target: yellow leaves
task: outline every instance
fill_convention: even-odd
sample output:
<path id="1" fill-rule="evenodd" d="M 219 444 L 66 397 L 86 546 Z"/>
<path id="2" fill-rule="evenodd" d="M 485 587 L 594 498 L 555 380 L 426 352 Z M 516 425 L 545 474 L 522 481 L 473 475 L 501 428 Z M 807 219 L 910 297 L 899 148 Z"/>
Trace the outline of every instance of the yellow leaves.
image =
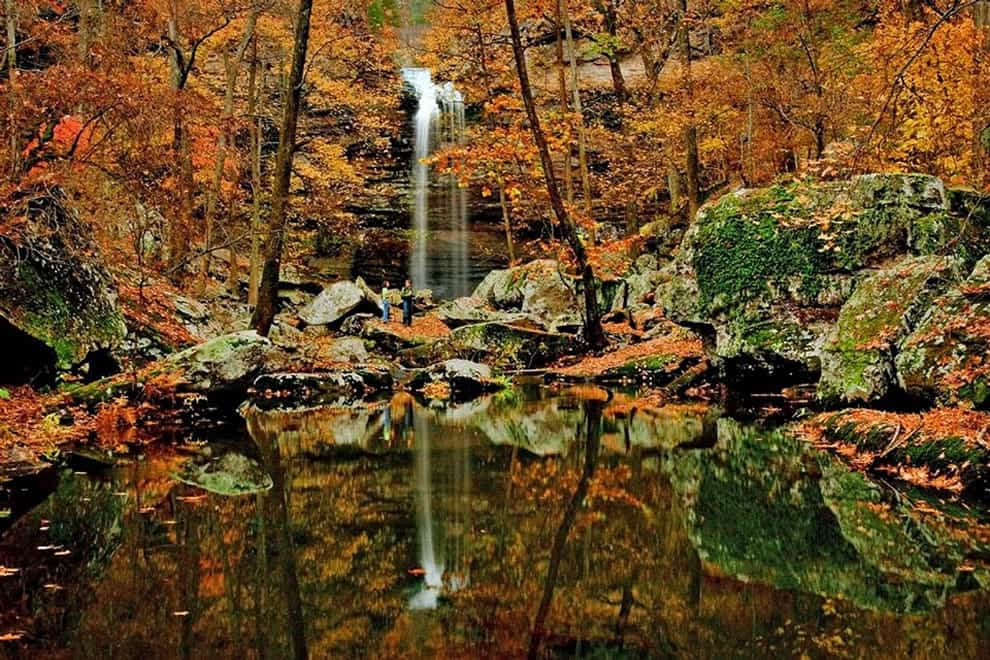
<path id="1" fill-rule="evenodd" d="M 492 191 L 490 187 L 486 185 L 485 187 L 484 185 L 481 192 L 483 197 L 489 197 L 492 195 Z"/>

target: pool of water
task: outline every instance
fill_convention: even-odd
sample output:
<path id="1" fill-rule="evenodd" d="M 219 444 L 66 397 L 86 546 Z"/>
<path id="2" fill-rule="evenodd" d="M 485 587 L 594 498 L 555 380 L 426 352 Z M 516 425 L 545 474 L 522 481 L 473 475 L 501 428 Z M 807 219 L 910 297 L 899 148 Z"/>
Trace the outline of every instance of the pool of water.
<path id="1" fill-rule="evenodd" d="M 186 441 L 105 470 L 61 469 L 44 501 L 7 523 L 0 540 L 0 632 L 20 639 L 0 642 L 0 653 L 15 657 L 239 658 L 246 657 L 560 657 L 980 657 L 990 641 L 990 599 L 984 589 L 990 536 L 982 510 L 868 480 L 778 431 L 740 423 L 703 404 L 645 405 L 633 395 L 585 387 L 559 389 L 531 386 L 468 403 L 425 403 L 402 393 L 389 400 L 287 411 L 246 407 L 244 431 Z"/>

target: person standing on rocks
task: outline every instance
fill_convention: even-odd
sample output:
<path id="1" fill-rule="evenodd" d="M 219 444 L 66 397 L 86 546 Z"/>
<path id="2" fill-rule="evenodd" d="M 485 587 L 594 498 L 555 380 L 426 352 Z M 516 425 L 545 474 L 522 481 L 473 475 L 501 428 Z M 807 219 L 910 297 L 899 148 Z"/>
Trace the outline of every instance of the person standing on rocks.
<path id="1" fill-rule="evenodd" d="M 389 300 L 391 293 L 389 289 L 389 281 L 384 279 L 381 292 L 382 321 L 386 323 L 390 322 L 390 300 Z"/>
<path id="2" fill-rule="evenodd" d="M 410 327 L 412 323 L 413 305 L 413 291 L 411 281 L 407 279 L 401 291 L 402 306 L 403 314 L 403 324 Z"/>

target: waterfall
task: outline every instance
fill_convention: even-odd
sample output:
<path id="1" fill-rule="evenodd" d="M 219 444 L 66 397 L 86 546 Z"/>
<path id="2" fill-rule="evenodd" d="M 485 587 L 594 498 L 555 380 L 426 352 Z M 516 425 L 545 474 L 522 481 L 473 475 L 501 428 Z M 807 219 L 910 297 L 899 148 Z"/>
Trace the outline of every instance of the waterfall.
<path id="1" fill-rule="evenodd" d="M 443 201 L 444 209 L 437 209 L 437 216 L 449 223 L 451 249 L 448 260 L 449 278 L 440 282 L 432 271 L 428 253 L 431 245 L 438 242 L 430 239 L 430 167 L 424 161 L 437 149 L 462 143 L 464 139 L 465 118 L 462 94 L 449 82 L 439 86 L 434 83 L 429 70 L 421 68 L 404 68 L 401 74 L 416 95 L 419 104 L 413 118 L 414 130 L 414 144 L 412 170 L 413 198 L 413 226 L 414 236 L 409 268 L 410 279 L 416 289 L 435 289 L 453 297 L 468 295 L 469 291 L 469 238 L 467 228 L 467 195 L 453 174 L 449 175 Z"/>

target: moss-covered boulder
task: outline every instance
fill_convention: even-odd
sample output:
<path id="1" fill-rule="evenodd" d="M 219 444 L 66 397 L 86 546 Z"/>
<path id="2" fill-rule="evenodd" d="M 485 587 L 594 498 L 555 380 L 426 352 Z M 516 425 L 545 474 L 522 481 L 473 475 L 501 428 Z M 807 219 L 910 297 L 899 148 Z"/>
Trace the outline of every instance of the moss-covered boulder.
<path id="1" fill-rule="evenodd" d="M 251 330 L 224 335 L 169 356 L 156 370 L 153 376 L 159 376 L 172 383 L 179 390 L 207 394 L 242 393 L 249 387 L 257 376 L 267 369 L 277 370 L 278 366 L 273 361 L 277 353 L 270 340 Z"/>
<path id="2" fill-rule="evenodd" d="M 954 215 L 941 180 L 926 175 L 880 174 L 833 182 L 797 182 L 732 193 L 703 208 L 686 234 L 675 261 L 662 271 L 656 297 L 670 317 L 678 321 L 711 325 L 716 329 L 716 352 L 733 371 L 761 376 L 767 373 L 789 377 L 816 375 L 821 367 L 821 351 L 843 305 L 865 275 L 864 269 L 884 267 L 894 258 L 957 252 L 961 218 Z"/>
<path id="3" fill-rule="evenodd" d="M 452 331 L 451 340 L 453 351 L 462 357 L 506 368 L 524 368 L 545 366 L 560 357 L 576 351 L 581 345 L 573 335 L 545 331 L 519 325 L 491 322 L 462 326 Z"/>
<path id="4" fill-rule="evenodd" d="M 892 267 L 875 271 L 864 279 L 841 309 L 838 319 L 822 348 L 821 357 L 822 367 L 818 390 L 819 399 L 830 404 L 864 403 L 878 401 L 887 396 L 896 385 L 894 358 L 899 344 L 928 310 L 934 298 L 960 278 L 960 263 L 958 259 L 933 256 L 907 257 Z"/>
<path id="5" fill-rule="evenodd" d="M 6 340 L 15 330 L 49 348 L 56 368 L 64 370 L 80 364 L 96 352 L 105 352 L 118 346 L 126 334 L 124 321 L 116 306 L 116 294 L 111 277 L 101 262 L 89 230 L 68 205 L 63 193 L 56 189 L 26 195 L 0 210 L 0 219 L 21 218 L 17 221 L 2 223 L 7 227 L 0 236 L 0 317 L 8 350 L 14 345 Z M 25 350 L 18 349 L 4 358 L 9 362 L 28 358 L 29 342 L 25 341 Z"/>
<path id="6" fill-rule="evenodd" d="M 896 361 L 897 377 L 900 385 L 907 393 L 944 403 L 964 401 L 984 409 L 990 407 L 990 255 L 981 259 L 967 279 L 936 299 L 921 322 L 902 343 Z"/>

